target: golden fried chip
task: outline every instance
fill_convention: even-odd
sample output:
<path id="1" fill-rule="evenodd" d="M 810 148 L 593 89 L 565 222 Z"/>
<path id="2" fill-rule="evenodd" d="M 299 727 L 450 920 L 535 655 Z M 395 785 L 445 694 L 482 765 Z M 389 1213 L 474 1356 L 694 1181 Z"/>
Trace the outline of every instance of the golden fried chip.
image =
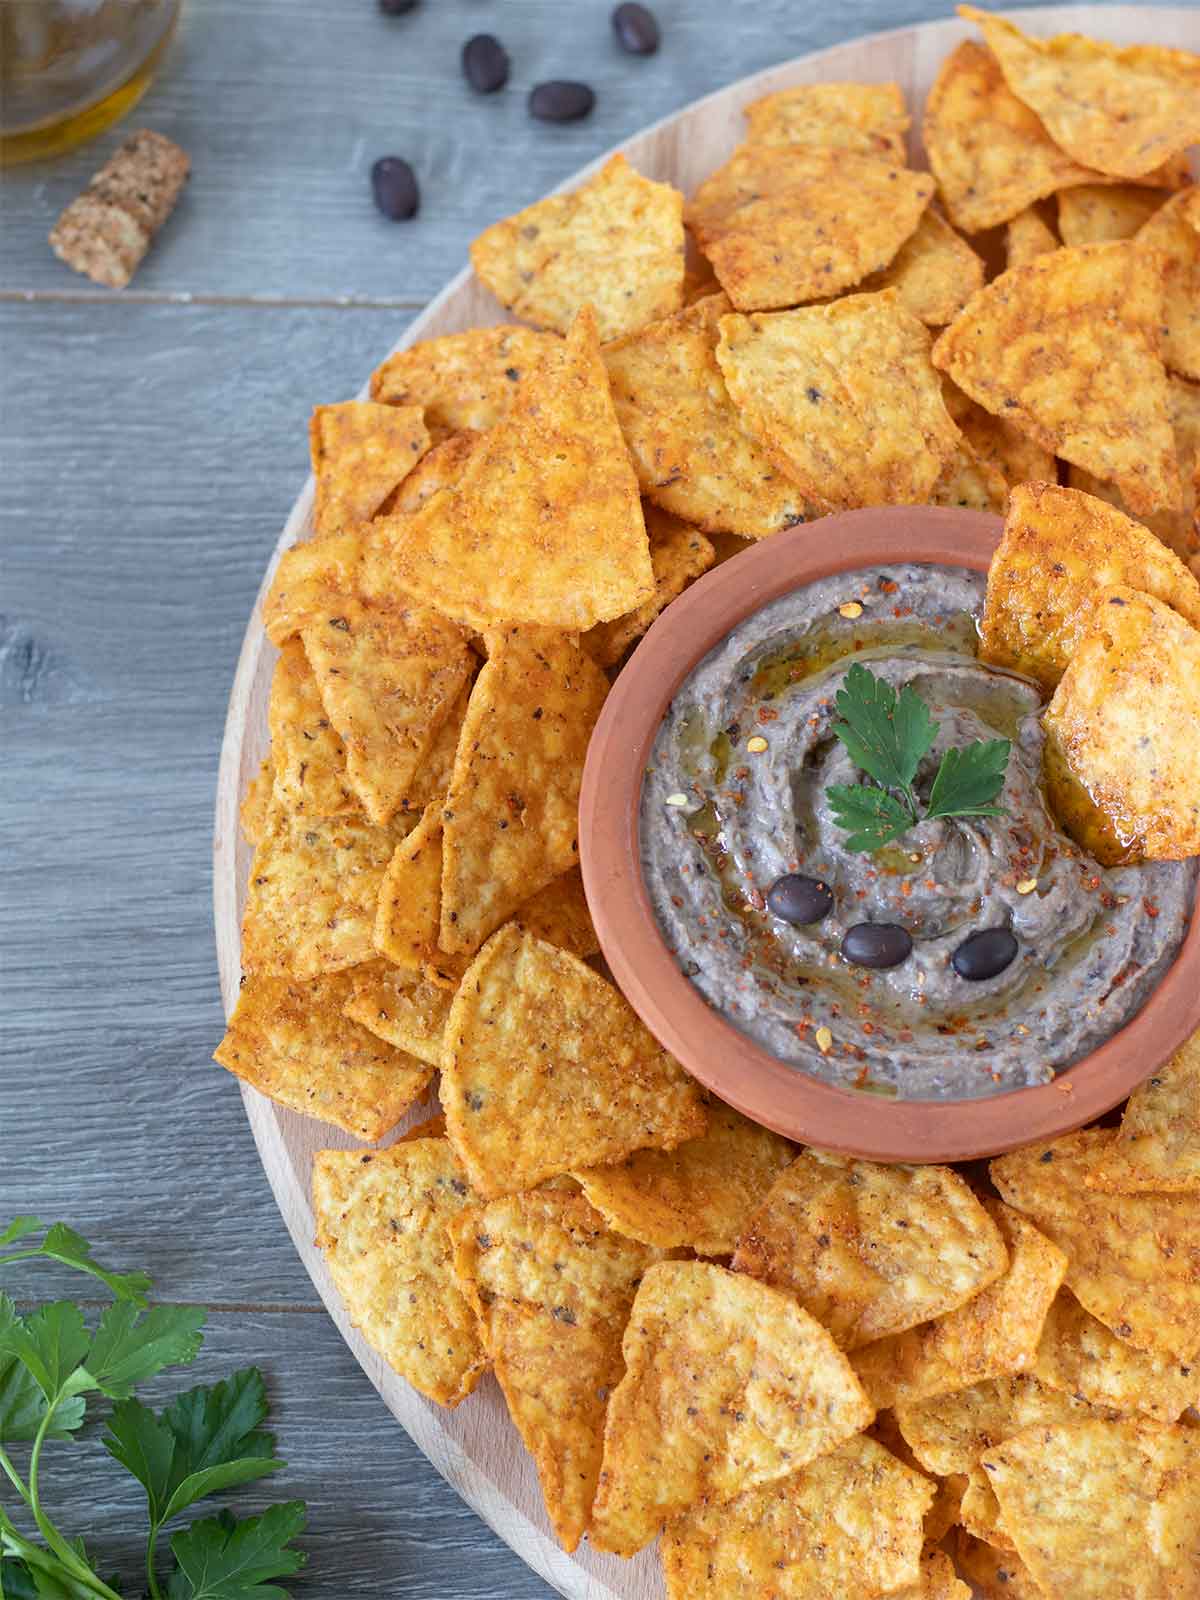
<path id="1" fill-rule="evenodd" d="M 884 1591 L 919 1597 L 955 1592 L 925 1586 L 921 1560 L 923 1514 L 933 1491 L 928 1479 L 903 1465 L 872 1439 L 860 1437 L 847 1441 L 788 1478 L 744 1493 L 729 1503 L 708 1496 L 667 1524 L 661 1550 L 668 1600 L 843 1600 L 849 1595 L 874 1595 Z"/>
<path id="2" fill-rule="evenodd" d="M 702 184 L 686 210 L 688 223 L 734 306 L 741 311 L 773 310 L 834 295 L 887 266 L 916 228 L 935 188 L 931 177 L 845 150 L 799 145 L 776 146 L 752 143 L 741 146 L 727 163 Z"/>
<path id="3" fill-rule="evenodd" d="M 429 804 L 415 828 L 398 844 L 380 883 L 374 929 L 374 942 L 376 950 L 409 975 L 421 974 L 427 962 L 438 958 L 443 852 L 442 806 L 436 801 Z"/>
<path id="4" fill-rule="evenodd" d="M 890 1600 L 972 1600 L 971 1591 L 955 1574 L 954 1566 L 948 1554 L 941 1550 L 929 1549 L 922 1555 L 918 1582 L 901 1590 L 891 1592 Z"/>
<path id="5" fill-rule="evenodd" d="M 565 950 L 582 959 L 597 954 L 600 948 L 584 891 L 580 869 L 575 867 L 552 881 L 516 908 L 513 918 L 522 928 L 537 938 Z"/>
<path id="6" fill-rule="evenodd" d="M 1005 234 L 1006 266 L 1012 267 L 1021 265 L 1058 248 L 1061 242 L 1033 206 L 1024 209 L 1008 221 Z M 1064 195 L 1083 191 L 1065 190 Z"/>
<path id="7" fill-rule="evenodd" d="M 806 1149 L 778 1178 L 738 1242 L 733 1267 L 792 1294 L 830 1330 L 838 1345 L 850 1350 L 952 1310 L 984 1289 L 1004 1272 L 1008 1259 L 1001 1233 L 965 1181 L 948 1167 L 883 1165 Z"/>
<path id="8" fill-rule="evenodd" d="M 1104 590 L 1124 583 L 1157 597 L 1200 627 L 1200 583 L 1152 533 L 1100 499 L 1051 483 L 1030 483 L 1014 488 L 1001 542 L 991 562 L 981 629 L 980 658 L 1034 676 L 1047 690 L 1055 688 L 1082 641 L 1101 618 Z"/>
<path id="9" fill-rule="evenodd" d="M 241 830 L 248 843 L 256 847 L 266 831 L 274 787 L 274 767 L 272 758 L 269 754 L 263 760 L 257 773 L 250 780 L 239 809 L 239 819 Z"/>
<path id="10" fill-rule="evenodd" d="M 280 648 L 319 616 L 322 610 L 339 596 L 367 591 L 379 595 L 384 574 L 380 567 L 378 542 L 360 530 L 306 541 L 283 551 L 262 606 L 263 627 L 270 641 Z"/>
<path id="11" fill-rule="evenodd" d="M 937 1545 L 958 1520 L 961 1501 L 968 1481 L 965 1474 L 951 1474 L 944 1477 L 930 1476 L 935 1492 L 934 1499 L 926 1513 L 924 1521 L 924 1537 L 926 1548 Z M 907 1466 L 918 1472 L 924 1471 L 901 1432 L 893 1411 L 886 1409 L 879 1412 L 868 1431 L 869 1435 Z"/>
<path id="12" fill-rule="evenodd" d="M 961 1525 L 968 1533 L 995 1548 L 1003 1550 L 1015 1550 L 1015 1545 L 1004 1524 L 1002 1511 L 989 1477 L 982 1464 L 976 1463 L 966 1475 L 967 1481 L 960 1503 L 959 1518 Z"/>
<path id="13" fill-rule="evenodd" d="M 637 482 L 617 423 L 597 339 L 594 311 L 585 306 L 565 341 L 557 342 L 520 387 L 507 416 L 477 445 L 457 483 L 432 497 L 412 517 L 394 517 L 379 524 L 393 538 L 398 582 L 417 598 L 476 628 L 515 622 L 581 630 L 634 609 L 652 595 L 653 577 Z"/>
<path id="14" fill-rule="evenodd" d="M 1177 506 L 1181 495 L 1168 410 L 1166 374 L 1157 352 L 1162 284 L 1134 240 L 1057 250 L 1007 271 L 980 291 L 934 345 L 933 362 L 983 407 L 1015 424 L 1045 448 L 1116 484 L 1135 513 Z"/>
<path id="15" fill-rule="evenodd" d="M 620 1159 L 638 1148 L 671 1148 L 704 1132 L 706 1114 L 694 1083 L 652 1037 L 622 995 L 577 958 L 509 924 L 491 938 L 466 973 L 452 1007 L 446 1031 L 441 1094 L 449 1131 L 478 1191 L 489 1198 L 530 1187 L 555 1174 Z"/>
<path id="16" fill-rule="evenodd" d="M 1009 488 L 1031 481 L 1055 481 L 1056 463 L 1053 455 L 1002 418 L 993 415 L 963 393 L 951 379 L 942 374 L 943 397 L 948 411 L 976 458 L 987 466 L 995 468 L 1004 478 Z"/>
<path id="17" fill-rule="evenodd" d="M 923 503 L 960 438 L 945 408 L 938 377 L 931 364 L 928 330 L 900 306 L 895 289 L 878 294 L 850 296 L 830 304 L 770 315 L 722 317 L 717 355 L 730 393 L 746 425 L 778 465 L 813 499 L 835 509 L 890 503 Z"/>
<path id="18" fill-rule="evenodd" d="M 1181 859 L 1200 854 L 1200 670 L 1200 632 L 1162 601 L 1128 587 L 1104 589 L 1091 630 L 1083 637 L 1044 715 L 1046 788 L 1050 804 L 1065 830 L 1105 865 L 1145 859 Z"/>
<path id="19" fill-rule="evenodd" d="M 673 1261 L 651 1266 L 641 1283 L 623 1342 L 626 1373 L 610 1399 L 591 1539 L 596 1548 L 627 1556 L 642 1548 L 666 1522 L 708 1495 L 717 1504 L 790 1475 L 836 1447 L 870 1422 L 872 1411 L 847 1362 L 824 1329 L 788 1296 L 708 1262 Z M 918 1520 L 933 1494 L 914 1474 L 911 1490 Z"/>
<path id="20" fill-rule="evenodd" d="M 462 729 L 469 703 L 472 683 L 467 682 L 440 725 L 402 799 L 399 812 L 412 818 L 419 817 L 430 802 L 444 799 L 449 787 Z"/>
<path id="21" fill-rule="evenodd" d="M 1075 246 L 1131 238 L 1162 204 L 1165 197 L 1163 191 L 1134 185 L 1111 184 L 1107 185 L 1086 185 L 1062 191 L 1057 198 L 1059 231 L 1064 245 Z"/>
<path id="22" fill-rule="evenodd" d="M 883 1406 L 929 1398 L 989 1379 L 1033 1369 L 1045 1320 L 1065 1275 L 1068 1257 L 1025 1218 L 997 1202 L 988 1201 L 985 1208 L 999 1230 L 1009 1254 L 1009 1264 L 1003 1275 L 959 1307 L 896 1335 L 871 1343 L 855 1354 L 854 1368 L 875 1405 Z"/>
<path id="23" fill-rule="evenodd" d="M 323 818 L 362 812 L 362 805 L 347 780 L 345 747 L 327 715 L 301 639 L 293 637 L 283 644 L 272 679 L 268 712 L 274 770 L 274 795 L 281 806 L 294 813 Z"/>
<path id="24" fill-rule="evenodd" d="M 970 1473 L 984 1451 L 1029 1427 L 1111 1416 L 1109 1412 L 1092 1407 L 1084 1401 L 1046 1387 L 1026 1374 L 982 1382 L 929 1400 L 898 1405 L 895 1412 L 902 1433 L 922 1467 L 939 1474 Z"/>
<path id="25" fill-rule="evenodd" d="M 581 639 L 582 648 L 601 666 L 607 668 L 617 665 L 632 644 L 642 637 L 657 617 L 692 581 L 715 563 L 715 552 L 709 539 L 697 529 L 650 504 L 645 504 L 644 509 L 655 587 L 655 594 L 640 607 L 625 616 L 595 625 Z"/>
<path id="26" fill-rule="evenodd" d="M 1163 272 L 1163 311 L 1162 356 L 1167 367 L 1194 379 L 1200 379 L 1200 191 L 1194 186 L 1171 198 L 1141 227 L 1136 236 L 1138 246 L 1154 255 Z"/>
<path id="27" fill-rule="evenodd" d="M 894 287 L 905 310 L 929 326 L 940 327 L 954 320 L 971 296 L 984 284 L 984 262 L 938 212 L 930 208 L 924 212 L 916 228 L 887 267 L 864 280 L 861 288 L 870 292 Z"/>
<path id="28" fill-rule="evenodd" d="M 752 1212 L 763 1199 L 780 1169 L 789 1163 L 795 1148 L 780 1136 L 752 1122 L 716 1099 L 708 1105 L 708 1127 L 703 1135 L 670 1151 L 642 1150 L 613 1165 L 575 1170 L 574 1175 L 610 1226 L 635 1239 L 665 1248 L 688 1247 L 705 1256 L 730 1255 Z"/>
<path id="29" fill-rule="evenodd" d="M 1073 33 L 1045 39 L 1028 37 L 1006 19 L 962 4 L 958 14 L 978 23 L 990 49 L 994 52 L 1010 88 L 1039 118 L 1052 140 L 1071 157 L 1116 177 L 1137 180 L 1200 140 L 1200 56 L 1151 44 L 1120 47 Z"/>
<path id="30" fill-rule="evenodd" d="M 430 441 L 419 404 L 399 407 L 367 400 L 315 407 L 310 424 L 310 450 L 315 481 L 314 525 L 317 537 L 342 532 L 371 517 L 428 450 Z"/>
<path id="31" fill-rule="evenodd" d="M 1200 1393 L 1200 1367 L 1133 1349 L 1083 1308 L 1071 1293 L 1064 1289 L 1054 1302 L 1045 1322 L 1032 1374 L 1043 1384 L 1080 1398 L 1093 1405 L 1124 1412 L 1139 1411 L 1163 1422 L 1174 1422 Z"/>
<path id="32" fill-rule="evenodd" d="M 680 313 L 605 348 L 604 355 L 617 415 L 643 493 L 663 508 L 708 533 L 725 532 L 759 539 L 804 521 L 810 513 L 798 488 L 778 470 L 747 431 L 728 393 L 716 357 L 719 318 L 731 308 L 724 294 L 705 298 Z"/>
<path id="33" fill-rule="evenodd" d="M 303 978 L 350 967 L 376 957 L 372 936 L 378 894 L 386 867 L 409 825 L 406 821 L 379 828 L 361 817 L 318 818 L 296 817 L 273 804 L 265 831 L 253 858 L 242 928 L 242 966 L 247 971 Z"/>
<path id="34" fill-rule="evenodd" d="M 426 425 L 435 443 L 463 430 L 485 431 L 504 418 L 521 383 L 545 353 L 557 347 L 557 336 L 522 327 L 509 325 L 474 329 L 423 341 L 393 354 L 372 374 L 371 399 L 395 406 L 423 406 Z"/>
<path id="35" fill-rule="evenodd" d="M 1113 1195 L 1092 1191 L 1086 1183 L 1091 1168 L 1107 1154 L 1116 1136 L 1111 1129 L 1093 1129 L 1070 1134 L 1050 1144 L 1035 1144 L 991 1162 L 992 1178 L 1006 1201 L 1025 1213 L 1069 1255 L 1065 1284 L 1086 1308 L 1124 1341 L 1141 1350 L 1190 1362 L 1200 1350 L 1200 1263 L 1197 1259 L 1196 1203 L 1191 1196 L 1163 1194 Z"/>
<path id="36" fill-rule="evenodd" d="M 476 1307 L 485 1346 L 520 1436 L 534 1458 L 548 1515 L 561 1546 L 572 1552 L 587 1528 L 600 1470 L 607 1399 L 624 1374 L 622 1338 L 639 1281 L 660 1253 L 607 1229 L 602 1218 L 577 1191 L 541 1190 L 491 1201 L 461 1215 L 452 1226 L 455 1272 Z"/>
<path id="37" fill-rule="evenodd" d="M 765 145 L 808 146 L 836 149 L 873 157 L 902 168 L 906 163 L 907 148 L 906 135 L 911 122 L 900 85 L 825 82 L 792 87 L 760 98 L 743 108 L 748 124 L 746 143 Z"/>
<path id="38" fill-rule="evenodd" d="M 446 951 L 471 953 L 531 895 L 577 864 L 578 797 L 588 742 L 609 686 L 601 669 L 565 634 L 534 628 L 511 628 L 488 635 L 489 656 L 472 690 L 445 805 L 440 944 Z"/>
<path id="39" fill-rule="evenodd" d="M 356 967 L 348 976 L 354 981 L 342 1013 L 365 1027 L 382 1039 L 433 1067 L 440 1066 L 442 1043 L 453 992 L 426 979 L 423 974 L 404 970 L 383 960 Z"/>
<path id="40" fill-rule="evenodd" d="M 380 515 L 413 514 L 437 491 L 456 484 L 482 435 L 474 430 L 465 429 L 446 436 L 427 453 L 414 469 L 380 507 Z"/>
<path id="41" fill-rule="evenodd" d="M 327 1150 L 316 1154 L 313 1171 L 313 1198 L 319 1246 L 350 1319 L 371 1346 L 416 1389 L 439 1404 L 455 1406 L 473 1390 L 487 1366 L 473 1309 L 454 1278 L 448 1224 L 475 1200 L 449 1143 L 443 1138 L 407 1139 L 378 1152 Z"/>
<path id="42" fill-rule="evenodd" d="M 683 198 L 672 186 L 650 180 L 632 169 L 622 154 L 615 154 L 578 191 L 550 196 L 487 229 L 471 243 L 471 261 L 477 275 L 507 309 L 536 326 L 566 333 L 581 306 L 590 303 L 595 309 L 600 339 L 609 341 L 681 308 L 684 276 Z"/>
<path id="43" fill-rule="evenodd" d="M 1046 1600 L 1045 1596 L 1015 1552 L 1002 1551 L 976 1539 L 960 1528 L 954 1552 L 958 1569 L 971 1585 L 978 1600 Z"/>
<path id="44" fill-rule="evenodd" d="M 382 1137 L 426 1090 L 434 1074 L 426 1064 L 384 1042 L 342 1014 L 354 982 L 350 973 L 336 973 L 306 981 L 249 974 L 243 981 L 236 1006 L 214 1058 L 228 1070 L 280 1105 L 332 1124 L 370 1142 Z"/>
<path id="45" fill-rule="evenodd" d="M 1116 1140 L 1091 1166 L 1085 1178 L 1089 1188 L 1134 1193 L 1145 1191 L 1178 1192 L 1200 1192 L 1200 1034 L 1195 1034 L 1164 1065 L 1135 1089 L 1126 1105 Z"/>
<path id="46" fill-rule="evenodd" d="M 1070 1596 L 1072 1600 L 1110 1600 L 1119 1595 L 1144 1600 L 1183 1600 L 1200 1586 L 1200 1438 L 1188 1430 L 1140 1420 L 1092 1421 L 1034 1427 L 989 1450 L 983 1459 L 1020 1558 L 1046 1593 Z"/>
<path id="47" fill-rule="evenodd" d="M 929 496 L 930 504 L 969 509 L 1003 515 L 1008 503 L 1008 482 L 998 467 L 980 457 L 966 438 L 962 436 L 936 479 Z"/>

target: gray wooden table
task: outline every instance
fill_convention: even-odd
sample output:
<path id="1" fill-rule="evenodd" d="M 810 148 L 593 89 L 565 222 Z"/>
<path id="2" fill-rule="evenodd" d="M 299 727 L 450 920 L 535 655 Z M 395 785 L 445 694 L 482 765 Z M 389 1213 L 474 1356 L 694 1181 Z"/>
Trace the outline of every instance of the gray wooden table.
<path id="1" fill-rule="evenodd" d="M 57 163 L 16 170 L 0 188 L 0 1219 L 23 1209 L 72 1220 L 119 1262 L 148 1266 L 164 1299 L 206 1304 L 210 1327 L 198 1379 L 256 1360 L 269 1374 L 287 1473 L 239 1504 L 288 1494 L 309 1499 L 308 1568 L 297 1595 L 506 1600 L 550 1594 L 435 1475 L 391 1418 L 339 1339 L 294 1255 L 258 1164 L 235 1083 L 208 1061 L 222 1026 L 209 915 L 211 808 L 227 689 L 260 572 L 306 469 L 306 418 L 314 401 L 345 399 L 463 257 L 479 227 L 534 199 L 613 141 L 738 75 L 856 34 L 950 12 L 929 0 L 842 0 L 822 8 L 784 0 L 656 0 L 665 42 L 653 60 L 623 58 L 610 40 L 607 0 L 427 0 L 408 18 L 381 18 L 373 0 L 191 0 L 165 73 L 134 118 L 179 140 L 195 161 L 192 186 L 130 292 L 95 291 L 52 258 L 44 238 L 57 213 L 118 141 L 119 130 Z M 68 1453 L 57 1486 L 106 1563 L 130 1565 L 142 1509 L 90 1440 Z M 419 169 L 425 198 L 419 221 L 397 227 L 373 212 L 366 174 L 384 153 L 406 154 Z M 566 129 L 531 124 L 523 106 L 528 86 L 550 76 L 586 77 L 599 92 L 593 118 Z M 483 28 L 501 34 L 514 60 L 507 93 L 475 99 L 457 71 L 462 39 Z"/>

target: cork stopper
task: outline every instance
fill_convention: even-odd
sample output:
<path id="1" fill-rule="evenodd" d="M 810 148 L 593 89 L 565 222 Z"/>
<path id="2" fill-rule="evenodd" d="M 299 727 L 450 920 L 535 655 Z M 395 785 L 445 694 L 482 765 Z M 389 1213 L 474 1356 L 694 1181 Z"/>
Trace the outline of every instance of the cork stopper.
<path id="1" fill-rule="evenodd" d="M 156 234 L 172 211 L 191 169 L 188 155 L 168 138 L 146 129 L 133 134 L 91 180 L 86 190 L 65 208 L 48 237 L 53 250 L 67 265 L 100 284 L 118 289 L 129 284 Z"/>

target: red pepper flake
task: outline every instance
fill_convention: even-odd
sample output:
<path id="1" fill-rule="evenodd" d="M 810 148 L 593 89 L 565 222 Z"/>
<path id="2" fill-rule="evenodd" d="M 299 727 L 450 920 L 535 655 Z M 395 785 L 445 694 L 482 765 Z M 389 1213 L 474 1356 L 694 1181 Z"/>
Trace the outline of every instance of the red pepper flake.
<path id="1" fill-rule="evenodd" d="M 1160 913 L 1160 909 L 1155 901 L 1146 897 L 1143 901 L 1143 908 L 1147 916 L 1153 918 L 1157 918 Z"/>
<path id="2" fill-rule="evenodd" d="M 883 580 L 879 586 L 881 591 L 887 594 L 892 594 L 898 591 L 898 586 L 893 580 Z"/>
<path id="3" fill-rule="evenodd" d="M 875 1025 L 869 1022 L 862 1022 L 862 1032 L 869 1036 L 874 1034 L 876 1030 Z"/>

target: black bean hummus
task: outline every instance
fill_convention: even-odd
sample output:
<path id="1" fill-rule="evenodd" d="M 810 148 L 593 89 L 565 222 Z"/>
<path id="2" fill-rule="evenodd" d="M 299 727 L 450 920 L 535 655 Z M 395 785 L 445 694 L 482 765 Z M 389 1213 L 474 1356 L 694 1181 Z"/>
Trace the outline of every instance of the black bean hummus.
<path id="1" fill-rule="evenodd" d="M 1042 799 L 1042 693 L 1030 681 L 977 660 L 975 620 L 983 605 L 984 577 L 963 569 L 909 564 L 826 578 L 764 607 L 737 627 L 684 681 L 663 721 L 644 780 L 640 821 L 642 869 L 656 916 L 683 969 L 712 1007 L 774 1055 L 828 1082 L 904 1098 L 959 1100 L 1042 1083 L 1107 1039 L 1139 1010 L 1179 950 L 1195 898 L 1196 862 L 1162 862 L 1103 869 L 1062 834 Z M 998 737 L 1013 742 L 996 816 L 923 819 L 900 839 L 870 853 L 852 853 L 832 815 L 826 788 L 865 781 L 833 732 L 835 695 L 855 660 L 897 688 L 911 683 L 940 727 L 914 785 L 923 801 L 944 750 Z"/>

